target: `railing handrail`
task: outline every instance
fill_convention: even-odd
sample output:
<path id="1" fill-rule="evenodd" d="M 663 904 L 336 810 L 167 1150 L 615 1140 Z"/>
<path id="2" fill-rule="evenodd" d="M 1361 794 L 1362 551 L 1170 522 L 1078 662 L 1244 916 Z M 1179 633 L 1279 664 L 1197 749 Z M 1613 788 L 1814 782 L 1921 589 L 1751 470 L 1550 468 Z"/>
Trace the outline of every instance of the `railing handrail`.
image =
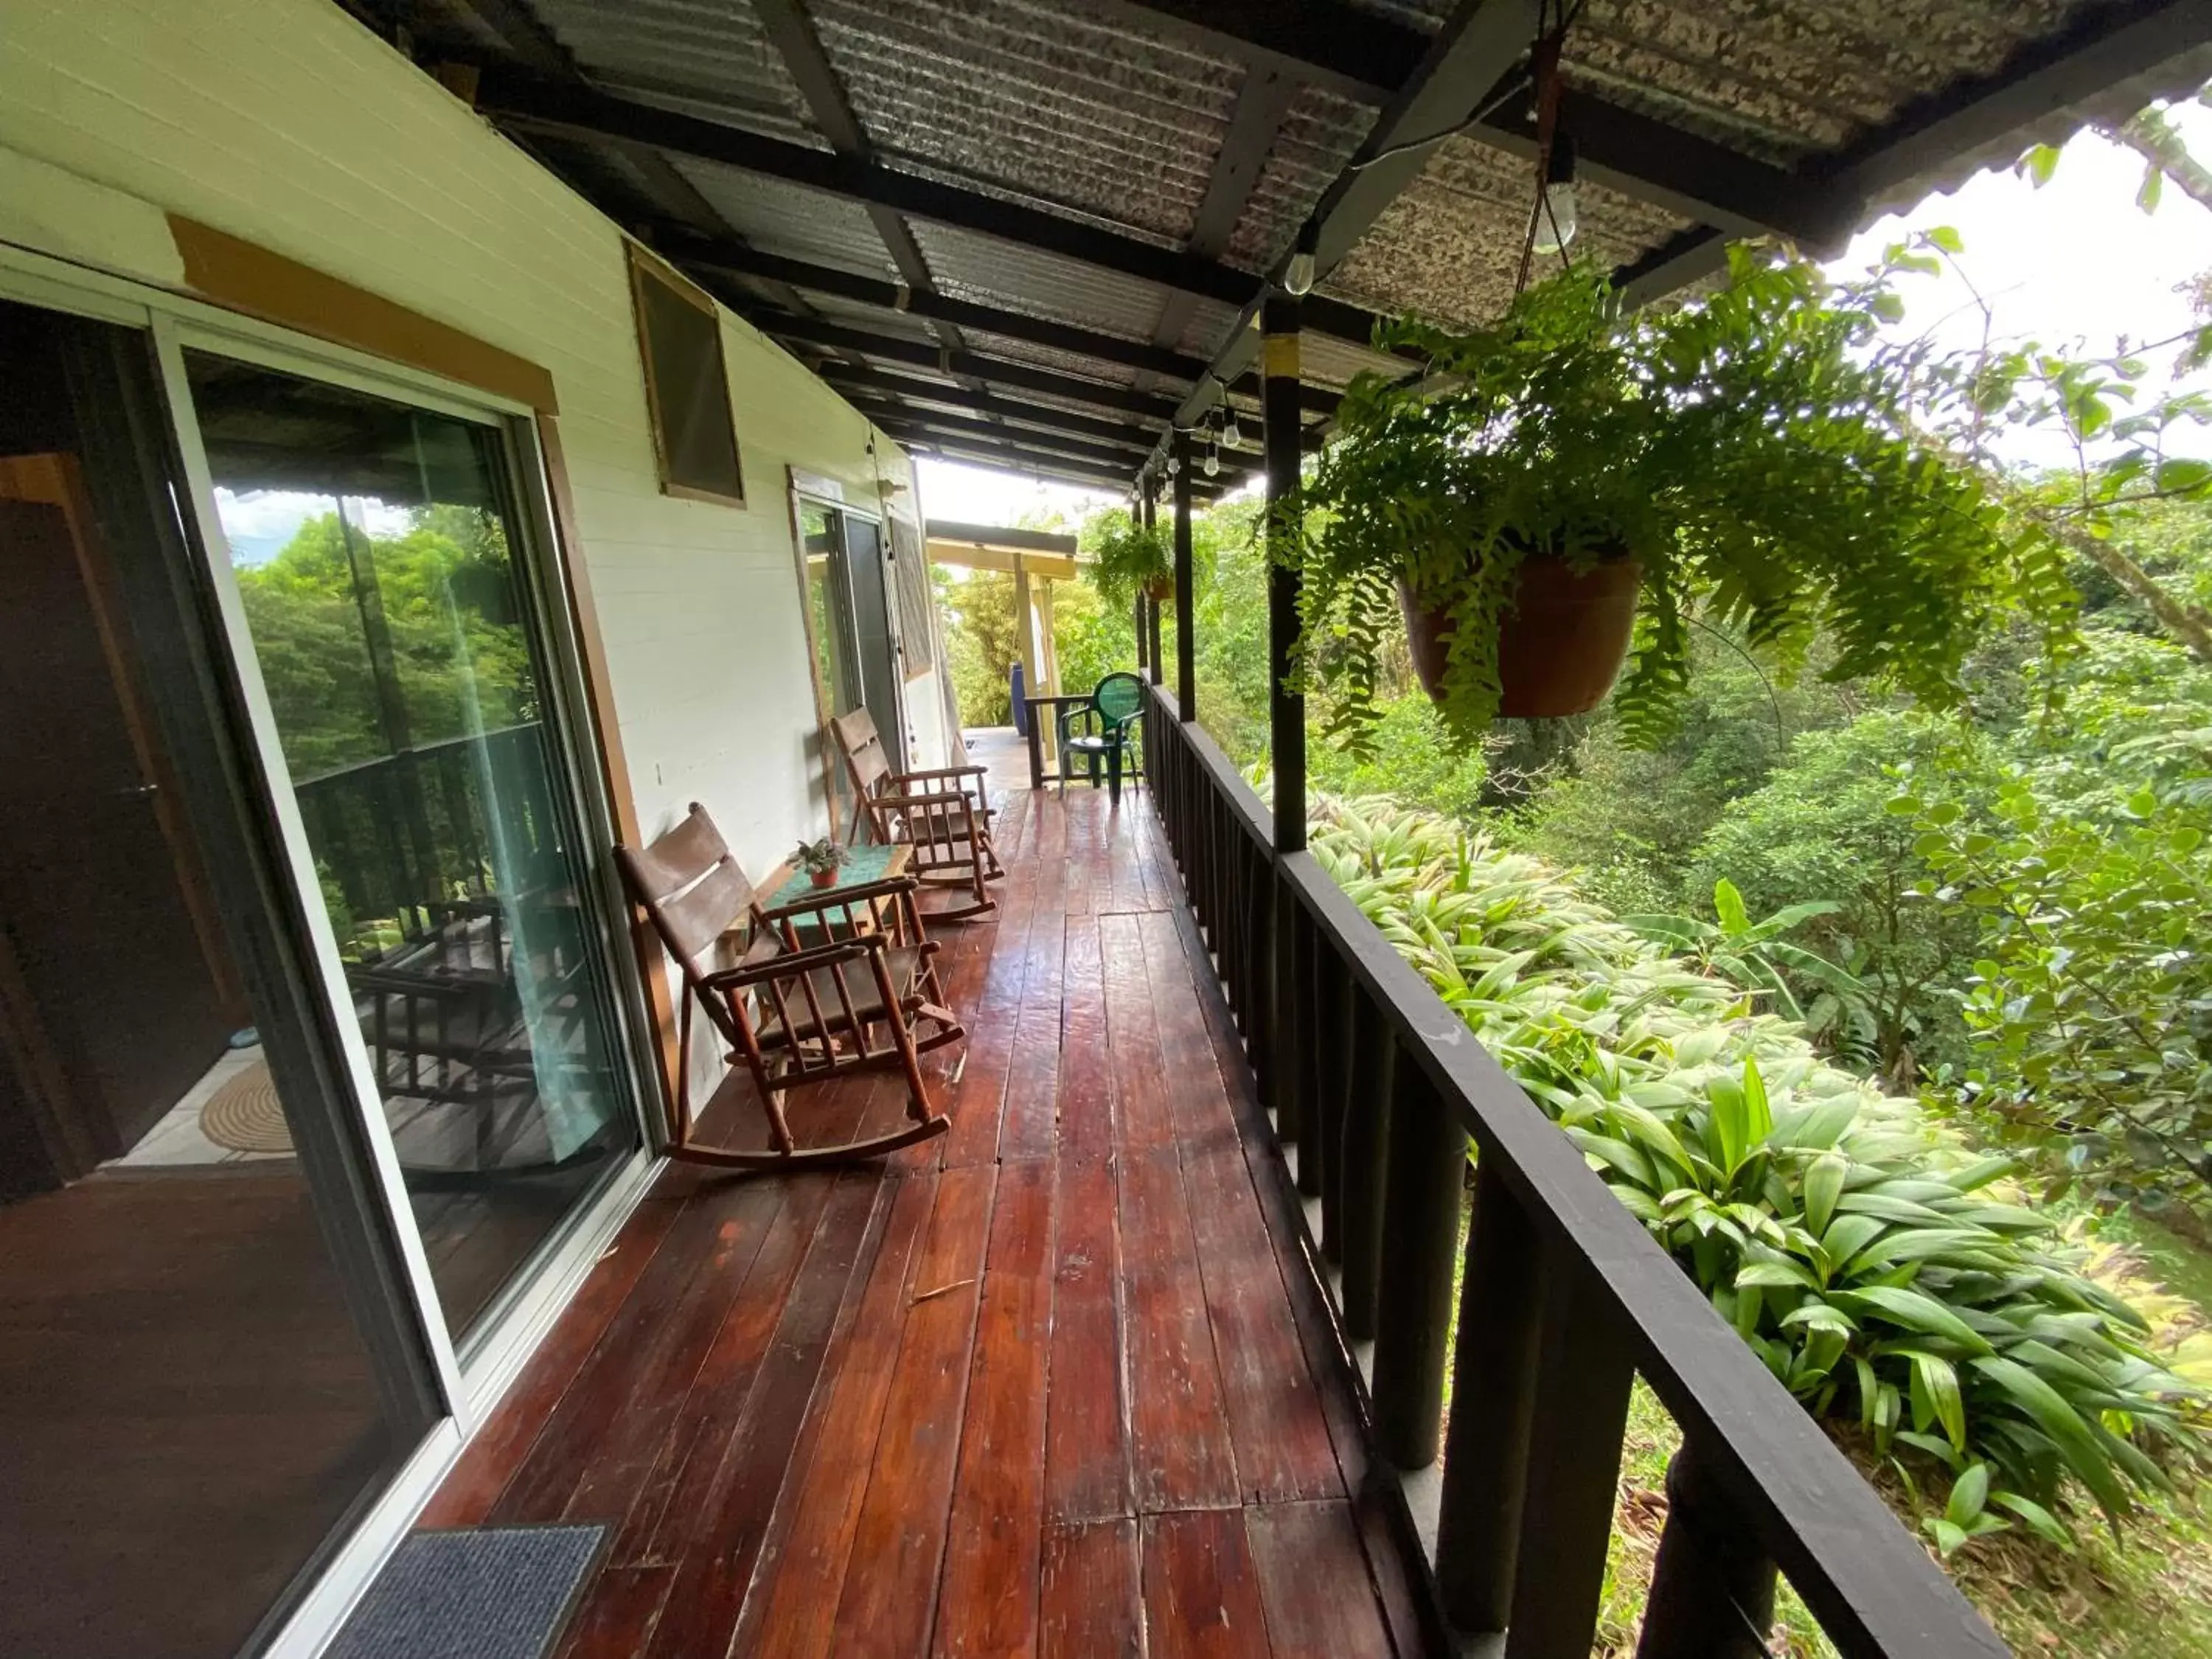
<path id="1" fill-rule="evenodd" d="M 2005 1646 L 1855 1468 L 1549 1119 L 1310 853 L 1273 854 L 1271 811 L 1208 733 L 1178 719 L 1172 702 L 1155 686 L 1152 718 L 1173 727 L 1242 830 L 1266 850 L 1292 895 L 1326 937 L 1488 1162 L 1493 1159 L 1529 1218 L 1586 1270 L 1625 1331 L 1637 1365 L 1685 1431 L 1718 1455 L 1715 1470 L 1742 1522 L 1755 1534 L 1842 1650 L 1894 1659 L 2006 1653 Z"/>
<path id="2" fill-rule="evenodd" d="M 334 768 L 295 782 L 295 793 L 373 771 L 403 760 L 428 758 L 479 743 L 486 744 L 520 732 L 542 729 L 543 721 L 531 720 L 477 732 L 462 732 L 450 738 L 408 747 Z"/>

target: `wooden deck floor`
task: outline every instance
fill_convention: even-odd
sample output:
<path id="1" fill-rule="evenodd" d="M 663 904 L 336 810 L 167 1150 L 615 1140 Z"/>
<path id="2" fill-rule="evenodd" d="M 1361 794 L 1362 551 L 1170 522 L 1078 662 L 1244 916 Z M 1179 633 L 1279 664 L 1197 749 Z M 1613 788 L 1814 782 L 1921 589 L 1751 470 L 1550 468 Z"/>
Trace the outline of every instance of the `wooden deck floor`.
<path id="1" fill-rule="evenodd" d="M 1239 1133 L 1257 1109 L 1141 791 L 1111 815 L 1103 793 L 1010 793 L 1000 836 L 1010 867 L 997 921 L 943 928 L 949 988 L 971 1032 L 965 1046 L 933 1058 L 952 1133 L 873 1167 L 830 1175 L 728 1180 L 668 1170 L 427 1511 L 423 1525 L 604 1520 L 613 1540 L 561 1651 L 570 1659 L 617 1656 L 1241 1656 L 1352 1659 L 1417 1651 L 1413 1600 L 1371 1483 L 1354 1401 L 1310 1275 L 1279 1158 L 1264 1139 Z M 857 1079 L 831 1110 L 862 1121 L 899 1107 L 897 1084 Z"/>

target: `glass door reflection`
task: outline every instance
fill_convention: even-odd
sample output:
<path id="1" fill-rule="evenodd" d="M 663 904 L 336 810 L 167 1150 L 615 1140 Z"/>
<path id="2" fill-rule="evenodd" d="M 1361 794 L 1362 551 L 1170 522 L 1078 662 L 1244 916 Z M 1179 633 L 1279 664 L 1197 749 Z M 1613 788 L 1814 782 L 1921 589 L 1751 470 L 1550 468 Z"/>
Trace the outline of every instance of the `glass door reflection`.
<path id="1" fill-rule="evenodd" d="M 552 717 L 550 678 L 521 569 L 502 443 L 495 428 L 204 352 L 190 351 L 188 376 L 248 627 L 377 1084 L 449 1328 L 463 1342 L 550 1236 L 637 1143 L 585 854 Z"/>

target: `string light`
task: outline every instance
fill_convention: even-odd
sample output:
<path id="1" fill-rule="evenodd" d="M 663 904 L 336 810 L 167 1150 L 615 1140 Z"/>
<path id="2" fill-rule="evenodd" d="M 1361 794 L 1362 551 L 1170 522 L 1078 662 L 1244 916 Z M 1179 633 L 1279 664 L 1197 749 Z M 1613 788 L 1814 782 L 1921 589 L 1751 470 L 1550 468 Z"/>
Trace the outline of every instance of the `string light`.
<path id="1" fill-rule="evenodd" d="M 1228 409 L 1221 432 L 1221 442 L 1231 448 L 1241 447 L 1243 441 L 1241 431 L 1234 409 Z"/>
<path id="2" fill-rule="evenodd" d="M 1209 477 L 1217 476 L 1219 471 L 1220 464 L 1218 447 L 1210 447 L 1202 463 L 1204 473 Z"/>
<path id="3" fill-rule="evenodd" d="M 1300 228 L 1294 251 L 1285 266 L 1283 281 L 1284 289 L 1291 296 L 1303 296 L 1312 289 L 1316 275 L 1316 253 L 1317 247 L 1317 225 L 1310 218 Z"/>
<path id="4" fill-rule="evenodd" d="M 1553 135 L 1547 167 L 1534 244 L 1537 254 L 1559 253 L 1573 240 L 1578 228 L 1576 189 L 1576 155 L 1572 138 L 1562 131 Z"/>

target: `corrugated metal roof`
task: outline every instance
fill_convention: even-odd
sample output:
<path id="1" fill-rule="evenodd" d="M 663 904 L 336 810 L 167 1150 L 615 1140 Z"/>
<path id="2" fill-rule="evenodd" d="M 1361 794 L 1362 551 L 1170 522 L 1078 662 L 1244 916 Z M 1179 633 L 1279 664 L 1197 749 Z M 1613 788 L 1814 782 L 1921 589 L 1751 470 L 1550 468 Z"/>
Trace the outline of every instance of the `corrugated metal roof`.
<path id="1" fill-rule="evenodd" d="M 990 236 L 919 220 L 911 228 L 941 291 L 1026 314 L 1074 322 L 1129 339 L 1147 339 L 1164 295 L 1158 286 Z"/>
<path id="2" fill-rule="evenodd" d="M 736 230 L 763 252 L 869 275 L 887 281 L 898 281 L 898 271 L 865 206 L 762 175 L 678 157 L 674 164 Z"/>
<path id="3" fill-rule="evenodd" d="M 1386 313 L 1412 313 L 1449 323 L 1475 324 L 1494 317 L 1511 300 L 1534 197 L 1533 165 L 1463 137 L 1442 145 L 1415 183 L 1406 190 L 1334 270 L 1323 290 Z M 1691 222 L 1586 182 L 1577 186 L 1580 228 L 1574 246 L 1577 256 L 1617 267 L 1690 226 Z M 1553 255 L 1534 266 L 1536 277 L 1557 262 Z"/>
<path id="4" fill-rule="evenodd" d="M 815 0 L 811 9 L 824 47 L 869 137 L 884 150 L 1109 217 L 1178 242 L 1188 236 L 1243 75 L 1235 63 L 1061 8 L 1005 0 Z"/>
<path id="5" fill-rule="evenodd" d="M 731 121 L 792 141 L 823 145 L 795 86 L 745 0 L 622 0 L 619 5 L 599 0 L 531 0 L 532 9 L 574 57 L 580 70 L 605 89 L 633 93 L 674 108 Z"/>
<path id="6" fill-rule="evenodd" d="M 1131 8 L 1070 0 L 801 0 L 823 58 L 881 165 L 1170 250 L 1187 247 L 1230 133 L 1250 61 L 1205 35 Z M 1905 131 L 1949 91 L 2011 69 L 2085 22 L 2136 15 L 2136 0 L 1585 0 L 1565 48 L 1570 131 L 1576 96 L 1603 99 L 1776 166 L 1817 171 Z M 751 0 L 511 0 L 534 15 L 588 80 L 604 89 L 821 149 L 823 131 Z M 1332 273 L 1323 292 L 1382 313 L 1411 311 L 1462 324 L 1487 320 L 1510 298 L 1534 186 L 1530 162 L 1464 136 L 1444 144 Z M 1088 263 L 908 215 L 906 223 L 937 288 L 960 299 L 1137 341 L 1161 332 L 1167 290 Z M 1376 107 L 1310 82 L 1297 87 L 1231 225 L 1219 263 L 1248 273 L 1272 269 L 1374 125 Z M 732 229 L 761 251 L 889 282 L 902 280 L 879 221 L 858 203 L 714 164 L 671 158 Z M 1876 210 L 2014 158 L 2027 143 L 2064 136 L 2090 108 L 2119 116 L 2212 76 L 2208 46 L 1972 152 L 1886 161 L 1864 178 Z M 662 216 L 683 204 L 613 145 L 529 138 L 538 150 L 618 216 Z M 1692 223 L 1586 182 L 1582 188 L 1582 255 L 1608 264 L 1632 264 Z M 964 327 L 975 351 L 1125 388 L 1141 378 L 1093 358 Z M 1181 295 L 1178 349 L 1208 359 L 1228 342 L 1237 307 Z M 1339 0 L 1370 14 L 1376 29 L 1432 34 L 1460 0 Z M 921 319 L 854 301 L 822 299 L 822 315 L 905 342 L 938 338 Z M 1337 385 L 1376 360 L 1358 344 L 1310 336 L 1304 359 L 1315 380 Z M 447 0 L 417 0 L 419 17 L 483 50 L 483 21 Z M 542 77 L 545 53 L 516 47 Z M 1142 376 L 1166 397 L 1183 386 Z"/>

